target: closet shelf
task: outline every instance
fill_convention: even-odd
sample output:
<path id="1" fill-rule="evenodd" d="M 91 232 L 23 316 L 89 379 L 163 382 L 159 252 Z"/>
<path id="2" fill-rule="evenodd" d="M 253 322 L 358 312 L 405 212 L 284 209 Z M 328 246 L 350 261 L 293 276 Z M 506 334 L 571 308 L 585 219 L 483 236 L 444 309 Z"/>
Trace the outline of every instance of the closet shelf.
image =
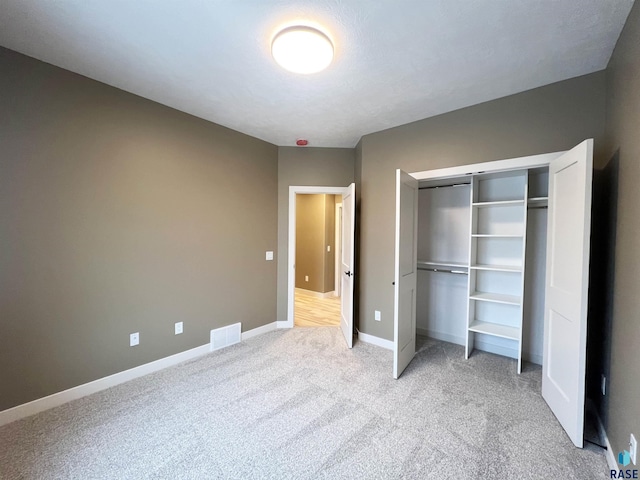
<path id="1" fill-rule="evenodd" d="M 472 234 L 471 236 L 474 238 L 523 238 L 522 234 L 518 235 L 510 234 Z"/>
<path id="2" fill-rule="evenodd" d="M 470 266 L 466 263 L 453 262 L 443 261 L 442 262 L 434 261 L 418 260 L 418 266 L 433 267 L 441 267 L 462 268 L 466 269 Z"/>
<path id="3" fill-rule="evenodd" d="M 508 200 L 496 201 L 476 202 L 472 203 L 472 206 L 478 208 L 484 208 L 498 206 L 511 206 L 524 205 L 524 199 L 519 199 L 515 200 Z"/>
<path id="4" fill-rule="evenodd" d="M 498 265 L 476 264 L 470 266 L 471 269 L 480 270 L 494 271 L 511 272 L 518 273 L 522 272 L 522 266 Z"/>
<path id="5" fill-rule="evenodd" d="M 495 323 L 485 322 L 476 320 L 471 323 L 469 330 L 477 333 L 481 333 L 513 340 L 519 341 L 520 337 L 520 329 L 518 328 Z"/>
<path id="6" fill-rule="evenodd" d="M 513 305 L 517 306 L 521 305 L 521 297 L 513 295 L 479 292 L 476 291 L 471 294 L 469 298 L 473 300 L 490 302 L 502 304 Z"/>

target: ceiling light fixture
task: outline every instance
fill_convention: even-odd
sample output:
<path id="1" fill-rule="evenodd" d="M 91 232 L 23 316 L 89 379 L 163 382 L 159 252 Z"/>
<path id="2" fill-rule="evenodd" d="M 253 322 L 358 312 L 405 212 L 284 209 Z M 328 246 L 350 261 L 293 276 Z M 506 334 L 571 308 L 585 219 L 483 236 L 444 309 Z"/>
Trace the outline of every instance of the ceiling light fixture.
<path id="1" fill-rule="evenodd" d="M 331 40 L 322 32 L 314 28 L 306 26 L 294 26 L 283 29 L 275 36 L 272 42 L 272 55 L 277 63 L 285 69 L 292 72 L 302 74 L 310 74 L 319 72 L 327 68 L 333 60 L 334 50 Z"/>

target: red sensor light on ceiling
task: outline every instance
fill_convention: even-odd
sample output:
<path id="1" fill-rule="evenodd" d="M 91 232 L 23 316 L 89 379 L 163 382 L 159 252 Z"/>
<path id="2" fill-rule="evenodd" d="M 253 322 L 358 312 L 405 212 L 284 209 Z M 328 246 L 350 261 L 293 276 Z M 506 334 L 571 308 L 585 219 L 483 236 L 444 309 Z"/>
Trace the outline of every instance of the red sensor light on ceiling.
<path id="1" fill-rule="evenodd" d="M 299 139 L 296 141 L 296 145 L 299 146 L 307 146 L 308 144 L 308 140 L 304 139 Z"/>

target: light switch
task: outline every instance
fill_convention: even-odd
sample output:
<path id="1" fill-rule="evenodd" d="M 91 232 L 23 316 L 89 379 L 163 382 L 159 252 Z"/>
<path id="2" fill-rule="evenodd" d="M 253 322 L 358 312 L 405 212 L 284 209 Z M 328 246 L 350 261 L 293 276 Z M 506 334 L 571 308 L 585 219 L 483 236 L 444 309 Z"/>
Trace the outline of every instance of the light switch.
<path id="1" fill-rule="evenodd" d="M 266 260 L 268 261 L 272 261 L 274 257 L 273 251 L 267 251 L 266 254 Z"/>
<path id="2" fill-rule="evenodd" d="M 327 247 L 327 252 L 331 252 L 331 247 L 329 244 Z"/>
<path id="3" fill-rule="evenodd" d="M 374 313 L 374 319 L 377 321 L 381 321 L 381 312 L 376 310 Z"/>

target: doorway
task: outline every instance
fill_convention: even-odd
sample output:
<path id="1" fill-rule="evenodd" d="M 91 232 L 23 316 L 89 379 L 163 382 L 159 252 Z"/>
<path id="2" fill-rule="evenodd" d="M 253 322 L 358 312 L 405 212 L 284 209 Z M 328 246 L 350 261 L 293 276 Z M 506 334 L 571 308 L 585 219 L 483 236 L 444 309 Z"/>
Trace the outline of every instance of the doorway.
<path id="1" fill-rule="evenodd" d="M 341 237 L 336 216 L 342 201 L 342 196 L 333 194 L 312 194 L 298 193 L 296 197 L 296 239 L 294 315 L 294 327 L 338 327 L 340 323 L 341 299 L 336 283 L 336 259 L 341 241 Z"/>
<path id="2" fill-rule="evenodd" d="M 333 292 L 338 288 L 340 311 L 340 327 L 348 348 L 352 348 L 354 332 L 353 311 L 355 241 L 355 183 L 345 187 L 295 186 L 289 186 L 288 245 L 288 279 L 287 302 L 287 321 L 282 323 L 282 328 L 294 328 L 295 313 L 296 273 L 298 269 L 296 263 L 297 231 L 297 196 L 310 194 L 333 195 L 337 197 L 334 201 L 334 206 L 341 198 L 341 221 L 340 230 L 342 239 L 339 243 L 339 260 L 335 260 L 335 268 L 341 277 L 339 283 L 334 281 Z M 298 280 L 302 277 L 304 284 L 311 282 L 311 275 L 308 282 L 306 278 L 308 274 L 301 270 Z M 323 296 L 337 295 L 326 289 L 321 292 Z M 323 245 L 326 254 L 326 241 Z"/>

